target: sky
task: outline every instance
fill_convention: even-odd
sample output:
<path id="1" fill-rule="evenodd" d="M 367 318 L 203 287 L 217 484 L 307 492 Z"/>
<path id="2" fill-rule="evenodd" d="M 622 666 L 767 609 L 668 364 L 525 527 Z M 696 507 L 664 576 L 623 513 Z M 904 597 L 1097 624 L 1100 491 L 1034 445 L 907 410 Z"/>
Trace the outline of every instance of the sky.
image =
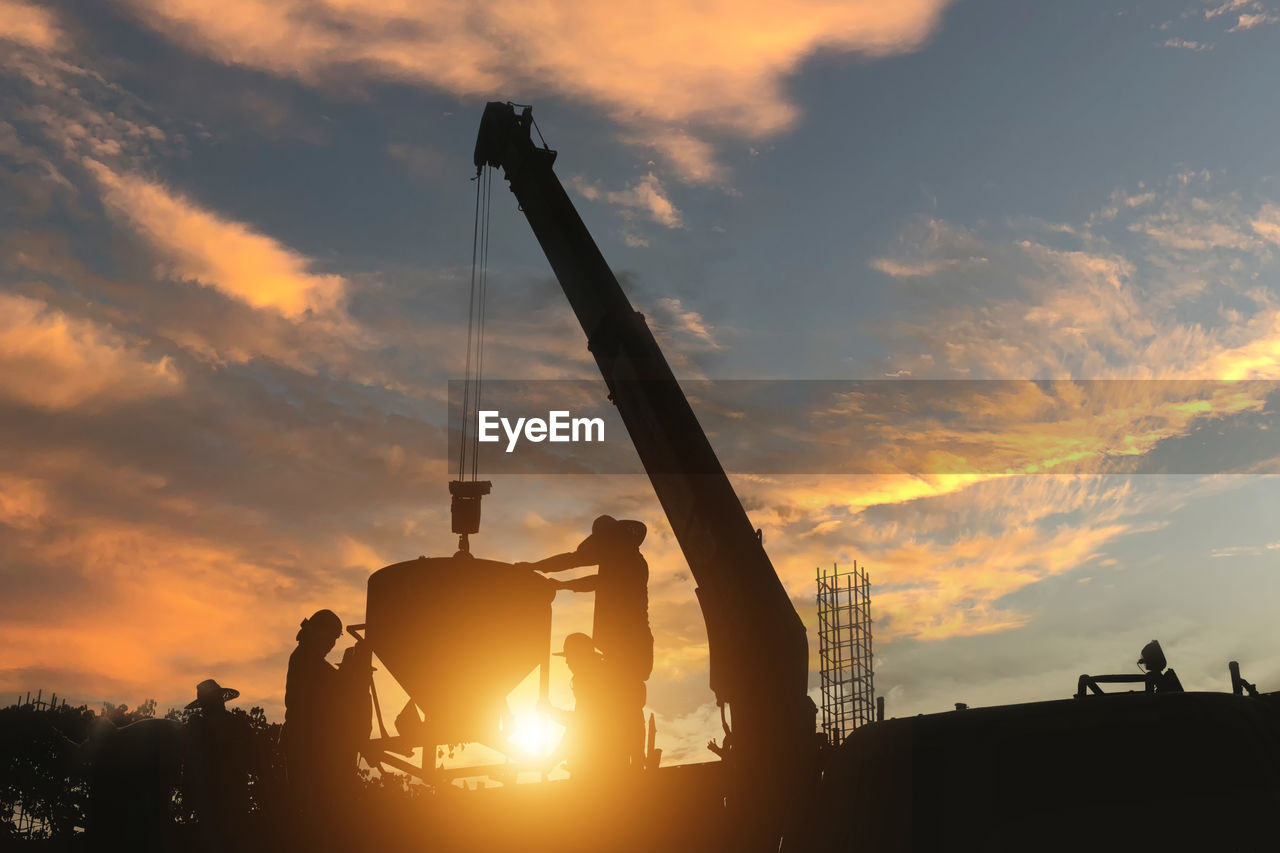
<path id="1" fill-rule="evenodd" d="M 362 622 L 367 576 L 389 562 L 454 551 L 448 520 L 447 384 L 464 376 L 475 193 L 471 150 L 486 100 L 531 102 L 569 195 L 682 380 L 770 380 L 787 404 L 693 400 L 809 632 L 815 670 L 814 569 L 859 562 L 872 576 L 876 686 L 891 716 L 1071 695 L 1079 673 L 1132 672 L 1141 646 L 1157 637 L 1188 689 L 1226 690 L 1229 659 L 1264 690 L 1280 689 L 1280 633 L 1272 617 L 1279 592 L 1274 380 L 1280 377 L 1280 94 L 1280 1 L 1262 0 L 1039 3 L 953 0 L 734 3 L 440 2 L 405 0 L 116 0 L 96 4 L 0 0 L 0 697 L 44 689 L 87 702 L 185 704 L 210 675 L 280 718 L 286 665 L 299 620 L 321 606 Z M 701 761 L 720 726 L 707 683 L 707 642 L 691 579 L 646 478 L 613 470 L 496 474 L 474 551 L 493 560 L 533 560 L 575 547 L 600 513 L 645 520 L 656 659 L 648 700 L 668 759 Z M 515 381 L 596 379 L 584 337 L 501 177 L 493 183 L 485 376 Z M 590 600 L 558 596 L 552 639 L 590 624 Z M 556 663 L 552 699 L 568 703 L 568 674 Z M 797 393 L 797 380 L 827 380 L 828 396 Z M 865 389 L 907 388 L 895 403 Z"/>

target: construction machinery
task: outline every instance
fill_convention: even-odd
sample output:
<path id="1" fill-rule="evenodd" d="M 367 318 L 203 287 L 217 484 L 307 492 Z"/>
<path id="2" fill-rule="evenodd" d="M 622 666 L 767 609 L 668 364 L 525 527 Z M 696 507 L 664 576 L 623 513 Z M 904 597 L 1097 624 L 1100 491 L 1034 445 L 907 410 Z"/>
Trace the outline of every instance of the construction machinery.
<path id="1" fill-rule="evenodd" d="M 586 336 L 587 343 L 693 575 L 708 634 L 710 686 L 726 718 L 733 787 L 726 795 L 746 838 L 776 839 L 793 813 L 778 791 L 794 791 L 801 802 L 813 778 L 816 750 L 814 735 L 816 708 L 807 694 L 808 648 L 805 629 L 721 465 L 642 315 L 632 307 L 552 168 L 557 152 L 532 142 L 532 108 L 492 101 L 485 108 L 474 152 L 475 166 L 501 167 Z"/>
<path id="2" fill-rule="evenodd" d="M 1144 693 L 1095 696 L 1101 684 L 1135 679 L 1083 678 L 1077 699 L 969 710 L 869 723 L 824 755 L 816 729 L 814 704 L 807 694 L 808 648 L 805 629 L 686 398 L 640 313 L 632 307 L 552 169 L 557 152 L 532 140 L 532 109 L 494 101 L 485 108 L 474 152 L 474 165 L 502 169 L 586 336 L 586 340 L 693 575 L 707 630 L 711 687 L 727 732 L 718 762 L 660 770 L 625 792 L 557 793 L 556 784 L 506 787 L 481 806 L 478 798 L 449 805 L 448 821 L 470 821 L 466 843 L 478 849 L 520 841 L 524 849 L 846 849 L 850 850 L 1013 849 L 1108 846 L 1096 836 L 1126 818 L 1130 839 L 1171 844 L 1221 829 L 1224 837 L 1240 837 L 1240 818 L 1280 808 L 1280 736 L 1274 695 L 1183 693 L 1159 669 Z M 527 568 L 473 558 L 465 538 L 479 528 L 479 497 L 489 486 L 474 480 L 453 487 L 460 552 L 452 557 L 409 561 L 384 568 L 370 577 L 366 635 L 379 659 L 410 695 L 399 736 L 373 740 L 367 754 L 427 779 L 435 745 L 461 740 L 501 742 L 503 694 L 540 666 L 544 694 L 552 587 Z M 584 812 L 597 816 L 588 833 L 534 837 L 525 830 L 539 821 L 582 824 Z M 464 628 L 456 613 L 485 613 L 492 631 Z M 416 746 L 425 748 L 421 768 L 395 758 Z M 520 828 L 494 836 L 497 826 Z"/>
<path id="3" fill-rule="evenodd" d="M 475 148 L 475 167 L 500 167 L 542 247 L 585 334 L 587 342 L 694 577 L 708 635 L 711 686 L 725 729 L 719 773 L 673 768 L 674 788 L 695 786 L 704 794 L 681 799 L 725 814 L 703 814 L 702 822 L 728 833 L 716 842 L 739 849 L 775 849 L 784 834 L 798 835 L 803 824 L 798 808 L 812 799 L 818 778 L 814 704 L 807 694 L 808 648 L 804 627 L 694 413 L 641 314 L 632 307 L 552 169 L 557 153 L 531 141 L 532 110 L 494 101 L 486 106 Z M 365 635 L 381 662 L 407 692 L 413 706 L 397 717 L 399 735 L 375 740 L 367 752 L 377 760 L 429 779 L 436 745 L 474 740 L 502 749 L 501 697 L 540 665 L 544 698 L 552 586 L 530 570 L 471 557 L 466 538 L 478 528 L 478 501 L 488 482 L 451 484 L 460 551 L 452 557 L 406 561 L 375 572 L 369 581 Z M 464 626 L 456 615 L 482 613 L 493 624 Z M 424 747 L 420 768 L 395 757 Z"/>

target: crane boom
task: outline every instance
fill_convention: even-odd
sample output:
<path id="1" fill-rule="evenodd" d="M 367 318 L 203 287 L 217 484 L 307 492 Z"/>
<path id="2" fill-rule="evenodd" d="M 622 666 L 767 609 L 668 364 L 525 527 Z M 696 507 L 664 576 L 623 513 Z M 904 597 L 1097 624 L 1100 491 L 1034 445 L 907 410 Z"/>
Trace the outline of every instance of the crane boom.
<path id="1" fill-rule="evenodd" d="M 736 764 L 737 801 L 760 836 L 777 836 L 786 817 L 779 790 L 803 788 L 814 746 L 814 705 L 807 695 L 808 646 L 804 627 L 707 438 L 642 315 L 633 308 L 551 167 L 557 152 L 535 145 L 530 136 L 532 113 L 527 106 L 519 115 L 512 104 L 490 101 L 485 110 L 475 148 L 475 165 L 500 166 L 585 333 L 591 351 L 694 577 L 708 635 L 711 687 L 720 706 L 729 708 L 732 731 L 727 759 Z"/>

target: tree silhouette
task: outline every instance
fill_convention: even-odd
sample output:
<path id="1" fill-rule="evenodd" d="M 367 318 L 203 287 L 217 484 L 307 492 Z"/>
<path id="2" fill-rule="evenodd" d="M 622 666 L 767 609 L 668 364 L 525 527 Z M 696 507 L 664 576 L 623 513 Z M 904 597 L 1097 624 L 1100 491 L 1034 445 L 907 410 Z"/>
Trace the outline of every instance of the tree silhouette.
<path id="1" fill-rule="evenodd" d="M 157 720 L 157 703 L 151 698 L 131 709 L 125 704 L 104 703 L 97 714 L 87 707 L 16 705 L 0 709 L 0 839 L 42 840 L 49 849 L 79 848 L 91 819 L 92 748 L 97 738 L 110 737 L 113 730 L 138 722 Z M 228 709 L 244 721 L 250 734 L 251 771 L 247 778 L 249 822 L 263 847 L 288 845 L 291 819 L 280 740 L 281 724 L 269 721 L 262 707 Z M 360 774 L 360 800 L 381 802 L 384 808 L 395 809 L 418 798 L 423 788 L 396 774 L 385 776 L 365 770 Z M 193 809 L 184 800 L 181 785 L 173 790 L 167 838 L 194 839 L 200 832 Z M 193 711 L 171 708 L 159 719 L 185 725 Z M 124 795 L 146 796 L 146 779 L 131 778 Z"/>

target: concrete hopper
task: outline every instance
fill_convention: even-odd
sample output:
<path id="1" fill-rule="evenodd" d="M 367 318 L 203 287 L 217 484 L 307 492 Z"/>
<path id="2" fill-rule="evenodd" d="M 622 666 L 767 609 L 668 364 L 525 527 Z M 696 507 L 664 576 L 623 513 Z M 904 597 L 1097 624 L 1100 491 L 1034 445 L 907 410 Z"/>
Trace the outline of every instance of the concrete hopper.
<path id="1" fill-rule="evenodd" d="M 552 583 L 536 572 L 509 564 L 464 556 L 423 558 L 390 565 L 370 575 L 368 585 L 365 635 L 375 654 L 425 715 L 425 746 L 475 742 L 506 750 L 499 727 L 508 694 L 535 669 L 546 664 L 550 644 Z"/>

